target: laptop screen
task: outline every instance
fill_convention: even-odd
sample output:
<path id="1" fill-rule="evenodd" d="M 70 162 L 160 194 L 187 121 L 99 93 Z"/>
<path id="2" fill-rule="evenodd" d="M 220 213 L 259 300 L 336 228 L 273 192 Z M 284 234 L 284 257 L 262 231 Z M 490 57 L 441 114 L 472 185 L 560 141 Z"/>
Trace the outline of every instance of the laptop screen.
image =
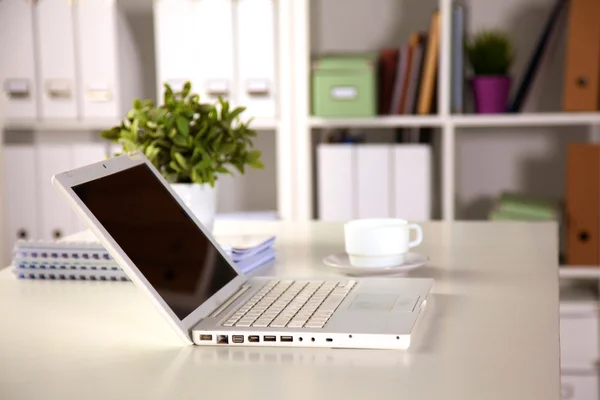
<path id="1" fill-rule="evenodd" d="M 112 237 L 179 318 L 183 319 L 237 276 L 236 272 L 163 185 L 145 163 L 105 177 L 74 186 L 73 190 L 94 216 Z"/>

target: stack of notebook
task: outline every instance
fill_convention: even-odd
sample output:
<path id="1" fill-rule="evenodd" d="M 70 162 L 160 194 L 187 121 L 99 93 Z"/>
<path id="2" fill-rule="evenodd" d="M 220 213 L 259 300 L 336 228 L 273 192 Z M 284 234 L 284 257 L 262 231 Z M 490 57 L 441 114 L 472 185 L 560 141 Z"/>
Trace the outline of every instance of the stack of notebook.
<path id="1" fill-rule="evenodd" d="M 94 242 L 42 242 L 21 240 L 15 245 L 12 263 L 12 269 L 15 275 L 21 279 L 78 280 L 107 281 L 129 281 L 128 277 L 102 245 Z M 266 264 L 275 258 L 274 237 L 240 236 L 220 239 L 220 245 L 243 273 L 248 273 Z"/>

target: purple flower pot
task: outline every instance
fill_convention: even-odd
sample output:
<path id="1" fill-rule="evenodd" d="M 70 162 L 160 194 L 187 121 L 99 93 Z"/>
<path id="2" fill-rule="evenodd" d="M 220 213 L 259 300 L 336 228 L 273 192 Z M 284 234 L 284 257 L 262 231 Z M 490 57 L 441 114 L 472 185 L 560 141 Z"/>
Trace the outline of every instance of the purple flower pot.
<path id="1" fill-rule="evenodd" d="M 472 79 L 472 83 L 476 112 L 480 114 L 486 114 L 503 113 L 507 110 L 510 91 L 511 81 L 510 76 L 477 76 Z"/>

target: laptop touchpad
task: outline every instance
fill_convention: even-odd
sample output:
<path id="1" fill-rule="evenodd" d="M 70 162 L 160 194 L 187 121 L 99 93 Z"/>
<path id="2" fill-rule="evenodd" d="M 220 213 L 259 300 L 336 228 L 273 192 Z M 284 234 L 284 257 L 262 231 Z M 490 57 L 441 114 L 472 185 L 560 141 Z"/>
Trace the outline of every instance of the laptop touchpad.
<path id="1" fill-rule="evenodd" d="M 358 294 L 351 304 L 348 310 L 351 311 L 391 311 L 395 304 L 398 296 L 393 294 Z"/>
<path id="2" fill-rule="evenodd" d="M 418 298 L 418 296 L 406 296 L 391 294 L 370 294 L 358 294 L 350 305 L 347 311 L 378 311 L 411 312 L 413 311 Z"/>

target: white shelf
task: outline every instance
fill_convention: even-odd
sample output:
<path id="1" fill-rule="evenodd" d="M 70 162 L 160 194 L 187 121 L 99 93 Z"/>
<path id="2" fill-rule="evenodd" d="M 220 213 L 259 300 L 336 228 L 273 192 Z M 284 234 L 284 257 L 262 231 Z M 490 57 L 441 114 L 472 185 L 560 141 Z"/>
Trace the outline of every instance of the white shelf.
<path id="1" fill-rule="evenodd" d="M 250 127 L 255 130 L 274 130 L 278 129 L 278 120 L 274 118 L 255 118 L 250 122 Z M 241 120 L 246 121 L 249 119 L 246 115 Z"/>
<path id="2" fill-rule="evenodd" d="M 370 118 L 331 118 L 311 117 L 309 123 L 312 128 L 385 128 L 408 127 L 440 127 L 444 121 L 438 116 L 418 116 L 408 115 L 406 116 L 381 116 Z"/>
<path id="3" fill-rule="evenodd" d="M 101 120 L 88 120 L 84 121 L 72 120 L 59 120 L 43 121 L 21 120 L 7 120 L 4 126 L 4 130 L 9 131 L 34 131 L 38 132 L 49 131 L 102 131 L 120 123 L 116 120 Z"/>
<path id="4" fill-rule="evenodd" d="M 6 121 L 3 129 L 7 131 L 32 131 L 36 132 L 53 131 L 67 131 L 71 132 L 80 131 L 101 131 L 112 127 L 121 123 L 117 120 L 100 120 L 88 120 L 84 121 L 72 120 L 60 120 L 42 121 L 20 120 Z M 277 120 L 273 118 L 256 118 L 250 124 L 251 128 L 257 130 L 275 130 L 278 126 Z M 250 118 L 243 118 L 246 121 Z"/>
<path id="5" fill-rule="evenodd" d="M 562 278 L 592 279 L 600 279 L 600 266 L 596 267 L 594 266 L 561 266 L 559 269 L 559 276 Z"/>
<path id="6" fill-rule="evenodd" d="M 456 127 L 462 127 L 466 128 L 471 127 L 525 127 L 529 126 L 536 127 L 563 126 L 579 126 L 600 125 L 600 113 L 574 113 L 560 112 L 558 113 L 536 113 L 514 114 L 486 115 L 455 115 L 450 118 L 451 123 Z"/>

